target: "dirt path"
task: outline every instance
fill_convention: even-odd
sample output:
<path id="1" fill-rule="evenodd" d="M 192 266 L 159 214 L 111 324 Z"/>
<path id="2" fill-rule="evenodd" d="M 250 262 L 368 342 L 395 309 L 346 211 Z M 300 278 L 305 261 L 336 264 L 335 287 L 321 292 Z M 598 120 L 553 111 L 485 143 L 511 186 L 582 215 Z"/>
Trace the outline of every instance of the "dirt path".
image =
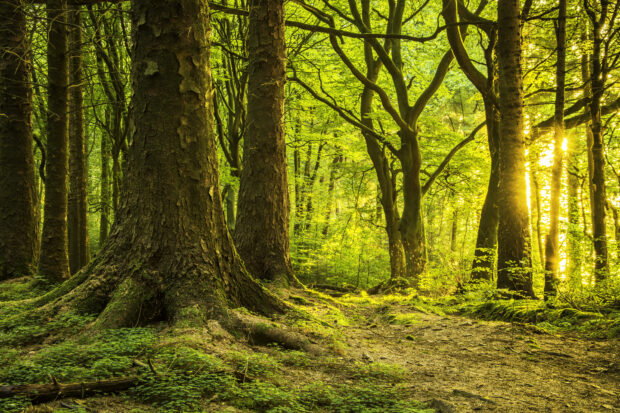
<path id="1" fill-rule="evenodd" d="M 410 308 L 386 307 L 378 311 L 366 308 L 363 314 L 350 314 L 362 322 L 342 329 L 349 345 L 348 356 L 366 361 L 399 364 L 410 372 L 409 384 L 412 396 L 419 400 L 436 399 L 435 406 L 442 412 L 494 411 L 501 412 L 620 412 L 620 367 L 618 358 L 619 340 L 596 341 L 561 335 L 540 334 L 527 327 L 500 322 L 484 322 L 461 317 L 416 313 L 410 317 L 410 325 L 390 324 L 385 313 L 411 313 Z"/>

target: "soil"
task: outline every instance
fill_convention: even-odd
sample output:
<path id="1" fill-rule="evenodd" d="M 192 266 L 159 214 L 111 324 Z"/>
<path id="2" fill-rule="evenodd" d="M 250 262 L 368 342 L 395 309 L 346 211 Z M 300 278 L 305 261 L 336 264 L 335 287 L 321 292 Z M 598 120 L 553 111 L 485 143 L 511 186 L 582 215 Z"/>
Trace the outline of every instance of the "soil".
<path id="1" fill-rule="evenodd" d="M 374 309 L 365 308 L 361 315 L 366 320 L 365 325 L 344 327 L 342 331 L 350 348 L 347 352 L 361 360 L 397 364 L 407 369 L 410 374 L 407 381 L 413 398 L 419 400 L 431 400 L 439 412 L 611 412 L 620 411 L 620 367 L 618 358 L 619 340 L 592 340 L 565 334 L 554 335 L 545 333 L 526 325 L 480 321 L 458 316 L 441 316 L 434 314 L 416 313 L 413 325 L 389 324 L 382 313 L 411 313 L 410 308 L 397 306 Z M 356 307 L 348 311 L 355 311 L 364 307 Z"/>
<path id="2" fill-rule="evenodd" d="M 461 316 L 446 316 L 418 311 L 403 303 L 380 300 L 373 304 L 362 304 L 336 299 L 332 301 L 295 291 L 302 306 L 334 328 L 329 330 L 340 346 L 330 346 L 329 340 L 315 338 L 317 343 L 328 348 L 328 355 L 309 356 L 310 364 L 306 366 L 284 366 L 279 373 L 279 380 L 295 387 L 314 382 L 333 384 L 353 383 L 343 370 L 347 366 L 376 363 L 401 366 L 407 372 L 403 383 L 409 399 L 428 403 L 440 413 L 469 412 L 620 412 L 620 364 L 618 358 L 620 339 L 600 340 L 591 339 L 571 333 L 551 334 L 530 325 L 476 320 Z M 209 331 L 201 342 L 207 352 L 223 355 L 232 349 L 273 353 L 279 352 L 273 347 L 251 346 L 223 331 L 217 335 L 217 329 L 208 326 Z M 132 403 L 117 396 L 108 395 L 81 401 L 90 411 L 103 412 L 136 411 L 154 411 L 151 407 Z M 214 412 L 241 412 L 232 407 L 213 402 L 207 410 Z M 60 406 L 58 401 L 47 406 L 41 406 L 30 411 L 52 411 L 43 409 Z M 313 337 L 312 331 L 306 331 L 307 336 Z M 65 400 L 70 404 L 77 401 Z"/>

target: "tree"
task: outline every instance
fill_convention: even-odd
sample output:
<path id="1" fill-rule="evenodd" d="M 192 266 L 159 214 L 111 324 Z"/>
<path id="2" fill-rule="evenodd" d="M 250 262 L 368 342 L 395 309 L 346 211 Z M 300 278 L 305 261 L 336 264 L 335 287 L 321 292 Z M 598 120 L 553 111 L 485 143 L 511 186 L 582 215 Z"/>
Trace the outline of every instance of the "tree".
<path id="1" fill-rule="evenodd" d="M 530 297 L 534 296 L 532 281 L 531 247 L 525 177 L 525 151 L 523 131 L 523 99 L 521 57 L 520 6 L 519 0 L 498 0 L 498 42 L 497 49 L 499 72 L 500 143 L 499 144 L 499 182 L 500 196 L 498 200 L 499 212 L 498 239 L 498 272 L 497 287 L 509 289 Z"/>
<path id="2" fill-rule="evenodd" d="M 209 60 L 209 8 L 206 0 L 168 0 L 154 8 L 149 0 L 133 0 L 131 9 L 134 43 L 132 65 L 133 107 L 131 135 L 133 144 L 128 149 L 122 199 L 117 218 L 102 250 L 88 266 L 62 285 L 33 303 L 38 307 L 25 314 L 29 317 L 46 317 L 60 310 L 99 314 L 97 326 L 116 327 L 162 320 L 178 323 L 203 323 L 207 318 L 230 322 L 229 305 L 245 307 L 264 314 L 284 310 L 284 304 L 266 290 L 246 272 L 226 228 L 219 189 L 217 156 L 210 102 L 212 87 Z"/>
<path id="3" fill-rule="evenodd" d="M 71 6 L 68 17 L 70 27 L 69 32 L 69 51 L 70 55 L 69 68 L 70 93 L 69 98 L 69 182 L 68 205 L 68 246 L 70 271 L 73 274 L 88 263 L 90 256 L 89 248 L 87 212 L 88 208 L 87 199 L 87 176 L 84 127 L 84 112 L 82 54 L 82 33 L 81 12 L 79 6 Z"/>
<path id="4" fill-rule="evenodd" d="M 556 79 L 554 145 L 554 158 L 552 170 L 551 192 L 550 199 L 551 203 L 549 232 L 545 240 L 545 297 L 555 295 L 557 289 L 559 262 L 559 233 L 560 201 L 563 166 L 563 153 L 562 146 L 564 138 L 564 113 L 566 66 L 566 16 L 567 0 L 560 0 L 556 28 L 556 51 L 557 55 L 556 70 Z"/>
<path id="5" fill-rule="evenodd" d="M 493 22 L 483 19 L 467 10 L 463 4 L 457 0 L 444 0 L 442 14 L 447 25 L 447 34 L 451 49 L 461 69 L 482 95 L 485 111 L 488 147 L 491 159 L 491 165 L 488 186 L 484 202 L 481 210 L 471 275 L 472 281 L 489 280 L 493 278 L 499 218 L 498 200 L 499 194 L 499 128 L 500 118 L 497 95 L 498 84 L 497 79 L 498 72 L 496 56 L 497 27 Z M 489 40 L 488 44 L 484 51 L 484 55 L 487 72 L 486 77 L 476 69 L 471 60 L 463 43 L 464 31 L 457 24 L 459 20 L 475 23 L 485 32 Z"/>
<path id="6" fill-rule="evenodd" d="M 608 49 L 613 37 L 617 35 L 618 30 L 612 30 L 605 39 L 602 28 L 607 24 L 610 3 L 609 0 L 600 0 L 600 12 L 597 6 L 585 0 L 583 5 L 591 27 L 592 50 L 589 56 L 589 79 L 591 91 L 591 101 L 589 105 L 590 117 L 591 117 L 589 126 L 592 142 L 590 147 L 592 159 L 592 170 L 590 186 L 591 192 L 592 224 L 595 254 L 594 271 L 596 281 L 600 282 L 609 275 L 609 267 L 607 245 L 606 222 L 606 190 L 604 144 L 601 117 L 601 102 L 609 68 L 613 66 L 609 64 L 610 57 L 606 52 L 603 56 L 604 49 Z M 616 3 L 610 19 L 612 24 L 620 8 L 620 4 Z"/>
<path id="7" fill-rule="evenodd" d="M 38 242 L 35 208 L 37 201 L 34 167 L 32 124 L 32 92 L 30 80 L 31 62 L 24 7 L 24 2 L 20 0 L 0 0 L 0 280 L 32 273 L 38 249 Z"/>
<path id="8" fill-rule="evenodd" d="M 284 4 L 282 0 L 253 0 L 249 2 L 248 51 L 249 61 L 247 123 L 243 147 L 243 167 L 241 173 L 235 236 L 236 246 L 248 269 L 253 275 L 267 280 L 288 282 L 292 276 L 289 246 L 289 202 L 284 130 L 284 90 L 286 61 L 284 27 Z"/>
<path id="9" fill-rule="evenodd" d="M 44 215 L 39 266 L 39 274 L 51 281 L 61 281 L 69 277 L 70 273 L 69 267 L 67 230 L 68 188 L 67 182 L 68 170 L 68 44 L 67 31 L 67 0 L 48 0 L 46 4 L 49 37 L 47 50 L 48 64 L 48 104 L 47 127 L 47 152 Z"/>

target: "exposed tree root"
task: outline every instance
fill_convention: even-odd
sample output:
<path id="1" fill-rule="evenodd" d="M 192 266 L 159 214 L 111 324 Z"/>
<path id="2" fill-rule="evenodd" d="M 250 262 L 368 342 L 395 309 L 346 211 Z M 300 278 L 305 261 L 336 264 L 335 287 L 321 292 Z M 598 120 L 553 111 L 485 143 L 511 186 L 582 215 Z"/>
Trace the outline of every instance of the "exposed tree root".
<path id="1" fill-rule="evenodd" d="M 246 314 L 234 313 L 231 318 L 230 328 L 235 329 L 244 333 L 250 343 L 258 345 L 277 344 L 286 349 L 301 350 L 314 355 L 323 355 L 326 351 L 324 348 L 311 342 L 305 335 L 268 323 L 262 318 Z"/>

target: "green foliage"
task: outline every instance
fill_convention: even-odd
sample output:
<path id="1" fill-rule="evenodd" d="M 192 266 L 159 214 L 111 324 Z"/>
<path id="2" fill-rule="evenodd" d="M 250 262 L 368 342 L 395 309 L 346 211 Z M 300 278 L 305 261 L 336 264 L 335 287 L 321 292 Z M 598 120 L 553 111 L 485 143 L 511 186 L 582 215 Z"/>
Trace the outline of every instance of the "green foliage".
<path id="1" fill-rule="evenodd" d="M 267 354 L 261 353 L 235 352 L 231 352 L 227 354 L 227 360 L 237 372 L 250 377 L 271 377 L 280 369 L 280 362 Z"/>
<path id="2" fill-rule="evenodd" d="M 49 381 L 50 374 L 63 382 L 101 379 L 126 374 L 131 367 L 133 358 L 146 351 L 156 340 L 154 329 L 142 328 L 127 329 L 107 330 L 90 337 L 85 336 L 44 347 L 37 351 L 33 351 L 27 354 L 21 354 L 16 350 L 8 348 L 3 348 L 0 369 L 0 383 L 41 383 Z"/>
<path id="3" fill-rule="evenodd" d="M 18 318 L 19 325 L 14 320 L 12 325 L 6 325 L 8 328 L 0 330 L 0 345 L 20 345 L 32 343 L 39 341 L 44 337 L 54 334 L 69 336 L 75 334 L 80 331 L 87 325 L 94 321 L 95 317 L 88 315 L 81 315 L 70 312 L 63 312 L 56 317 L 49 321 L 45 321 L 34 318 Z M 13 321 L 9 318 L 4 324 Z"/>

